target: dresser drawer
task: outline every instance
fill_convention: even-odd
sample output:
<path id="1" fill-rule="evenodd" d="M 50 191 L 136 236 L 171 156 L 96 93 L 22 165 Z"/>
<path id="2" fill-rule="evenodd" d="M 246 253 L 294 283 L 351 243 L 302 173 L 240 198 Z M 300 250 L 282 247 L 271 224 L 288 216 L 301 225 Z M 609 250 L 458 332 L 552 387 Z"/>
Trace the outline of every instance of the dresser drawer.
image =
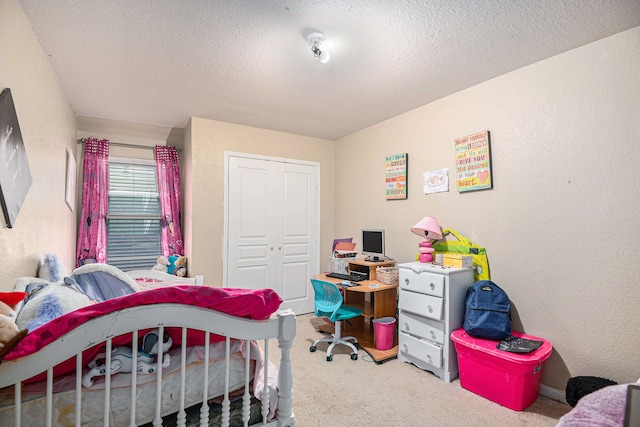
<path id="1" fill-rule="evenodd" d="M 406 311 L 436 320 L 443 320 L 443 298 L 412 292 L 401 290 L 399 298 L 399 310 Z"/>
<path id="2" fill-rule="evenodd" d="M 433 341 L 440 344 L 444 344 L 445 333 L 444 332 L 444 324 L 431 320 L 406 312 L 400 312 L 399 317 L 399 330 L 402 332 L 408 333 L 415 336 Z"/>
<path id="3" fill-rule="evenodd" d="M 444 294 L 444 288 L 445 278 L 443 275 L 439 275 L 427 272 L 416 273 L 415 271 L 408 269 L 400 269 L 400 277 L 399 284 L 400 288 L 420 293 L 442 297 Z"/>
<path id="4" fill-rule="evenodd" d="M 399 333 L 399 351 L 403 352 L 411 356 L 437 368 L 442 368 L 442 347 L 437 345 L 411 336 L 404 333 Z"/>

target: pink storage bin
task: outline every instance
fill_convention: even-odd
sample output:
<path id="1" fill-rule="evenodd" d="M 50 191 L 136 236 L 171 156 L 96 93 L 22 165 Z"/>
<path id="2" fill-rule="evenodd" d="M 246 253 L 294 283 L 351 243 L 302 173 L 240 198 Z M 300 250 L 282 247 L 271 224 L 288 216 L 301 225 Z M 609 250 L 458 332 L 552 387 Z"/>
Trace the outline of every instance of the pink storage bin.
<path id="1" fill-rule="evenodd" d="M 461 328 L 452 332 L 451 337 L 454 343 L 458 356 L 459 374 L 461 386 L 466 389 L 508 408 L 517 411 L 523 410 L 530 406 L 538 397 L 544 362 L 548 359 L 552 351 L 552 344 L 547 340 L 513 331 L 512 335 L 523 338 L 542 341 L 542 345 L 534 351 L 529 353 L 514 353 L 496 349 L 499 341 L 476 338 L 469 335 Z"/>

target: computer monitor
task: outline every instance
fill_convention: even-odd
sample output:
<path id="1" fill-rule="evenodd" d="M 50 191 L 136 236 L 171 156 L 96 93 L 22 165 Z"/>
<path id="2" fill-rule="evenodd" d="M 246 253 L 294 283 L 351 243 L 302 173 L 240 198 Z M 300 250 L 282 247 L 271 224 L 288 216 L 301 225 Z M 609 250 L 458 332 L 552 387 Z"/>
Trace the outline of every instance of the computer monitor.
<path id="1" fill-rule="evenodd" d="M 380 229 L 362 229 L 362 253 L 368 257 L 367 260 L 376 262 L 385 257 L 385 243 L 384 230 Z"/>

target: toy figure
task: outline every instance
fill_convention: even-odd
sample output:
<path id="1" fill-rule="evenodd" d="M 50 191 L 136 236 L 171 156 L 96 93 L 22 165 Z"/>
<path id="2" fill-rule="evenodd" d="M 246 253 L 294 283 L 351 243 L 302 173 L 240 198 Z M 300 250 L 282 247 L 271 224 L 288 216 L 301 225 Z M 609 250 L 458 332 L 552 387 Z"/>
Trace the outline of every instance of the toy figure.
<path id="1" fill-rule="evenodd" d="M 157 258 L 157 263 L 152 268 L 152 270 L 160 271 L 165 273 L 168 272 L 168 268 L 170 264 L 169 258 L 165 256 L 161 256 Z"/>
<path id="2" fill-rule="evenodd" d="M 148 333 L 143 337 L 141 349 L 138 351 L 136 372 L 140 374 L 150 374 L 156 372 L 158 365 L 154 360 L 156 355 L 162 352 L 162 368 L 168 367 L 170 363 L 170 355 L 166 354 L 172 345 L 172 340 L 165 331 L 159 352 L 159 342 L 158 331 L 155 330 Z M 111 358 L 111 375 L 119 372 L 128 373 L 133 371 L 131 347 L 120 346 L 112 349 Z M 108 369 L 104 363 L 106 353 L 99 353 L 87 366 L 91 369 L 83 376 L 82 383 L 85 387 L 91 387 L 93 384 L 93 377 L 106 375 Z"/>

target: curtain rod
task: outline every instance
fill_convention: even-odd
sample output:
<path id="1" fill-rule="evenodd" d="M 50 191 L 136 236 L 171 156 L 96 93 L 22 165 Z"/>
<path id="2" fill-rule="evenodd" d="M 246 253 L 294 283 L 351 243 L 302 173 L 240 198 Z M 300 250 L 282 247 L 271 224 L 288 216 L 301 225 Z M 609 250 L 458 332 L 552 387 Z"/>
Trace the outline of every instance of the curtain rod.
<path id="1" fill-rule="evenodd" d="M 127 143 L 120 143 L 109 141 L 109 144 L 112 145 L 124 147 L 134 148 L 141 149 L 155 149 L 155 146 L 151 146 L 139 145 Z M 78 143 L 85 143 L 87 139 L 88 138 L 80 138 L 79 140 L 78 138 Z M 183 151 L 181 149 L 176 147 L 177 152 L 178 151 L 179 152 Z"/>

